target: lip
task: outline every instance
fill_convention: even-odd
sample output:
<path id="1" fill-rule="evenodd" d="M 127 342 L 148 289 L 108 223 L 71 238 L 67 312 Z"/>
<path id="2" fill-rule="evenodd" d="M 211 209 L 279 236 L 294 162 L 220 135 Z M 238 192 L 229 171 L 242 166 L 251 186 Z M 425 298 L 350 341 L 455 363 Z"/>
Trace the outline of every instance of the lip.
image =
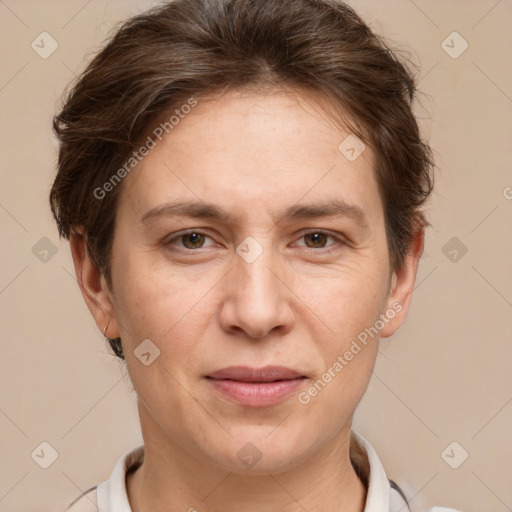
<path id="1" fill-rule="evenodd" d="M 302 377 L 304 376 L 296 371 L 286 367 L 280 366 L 268 366 L 257 369 L 245 366 L 231 366 L 216 371 L 208 375 L 209 378 L 220 380 L 226 380 L 226 379 L 244 382 L 270 382 L 280 380 L 287 380 Z"/>
<path id="2" fill-rule="evenodd" d="M 259 369 L 242 366 L 232 366 L 214 372 L 206 376 L 207 381 L 219 392 L 231 400 L 247 407 L 264 407 L 277 404 L 296 391 L 304 382 L 307 377 L 292 369 L 280 366 L 267 366 Z"/>

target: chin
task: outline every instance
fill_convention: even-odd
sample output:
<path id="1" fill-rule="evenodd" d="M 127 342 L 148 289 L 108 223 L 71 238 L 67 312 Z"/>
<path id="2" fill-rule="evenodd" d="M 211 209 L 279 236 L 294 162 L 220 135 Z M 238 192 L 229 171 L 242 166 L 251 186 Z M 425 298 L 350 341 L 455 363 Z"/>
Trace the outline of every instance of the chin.
<path id="1" fill-rule="evenodd" d="M 252 475 L 265 475 L 269 473 L 279 473 L 289 470 L 298 464 L 300 460 L 306 457 L 304 442 L 294 442 L 283 432 L 272 440 L 273 433 L 269 434 L 273 430 L 267 426 L 263 429 L 253 430 L 253 436 L 249 432 L 229 438 L 229 443 L 219 454 L 218 450 L 219 444 L 215 446 L 217 454 L 210 452 L 209 456 L 214 460 L 216 465 L 227 471 L 239 474 Z"/>

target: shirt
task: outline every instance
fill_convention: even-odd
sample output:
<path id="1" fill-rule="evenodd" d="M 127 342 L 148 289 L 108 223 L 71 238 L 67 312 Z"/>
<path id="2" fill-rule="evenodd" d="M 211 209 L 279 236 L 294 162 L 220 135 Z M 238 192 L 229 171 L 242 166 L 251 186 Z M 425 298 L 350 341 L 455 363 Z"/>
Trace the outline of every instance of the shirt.
<path id="1" fill-rule="evenodd" d="M 144 456 L 144 444 L 126 452 L 120 457 L 115 466 L 109 479 L 103 482 L 86 492 L 68 507 L 64 512 L 132 512 L 127 496 L 126 483 L 126 476 L 128 471 L 141 464 Z M 363 512 L 407 512 L 408 508 L 399 493 L 391 487 L 383 467 L 372 445 L 361 434 L 351 431 L 366 453 L 370 469 L 368 481 L 366 504 Z"/>

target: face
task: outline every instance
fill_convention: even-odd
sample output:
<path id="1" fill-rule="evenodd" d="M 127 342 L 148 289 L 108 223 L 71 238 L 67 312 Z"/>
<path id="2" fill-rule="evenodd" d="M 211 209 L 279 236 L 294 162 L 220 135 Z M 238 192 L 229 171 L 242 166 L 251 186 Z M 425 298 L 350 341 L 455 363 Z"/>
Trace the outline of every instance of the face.
<path id="1" fill-rule="evenodd" d="M 283 91 L 257 95 L 232 91 L 214 100 L 202 101 L 151 150 L 124 181 L 118 204 L 112 259 L 112 294 L 107 291 L 104 278 L 95 293 L 102 308 L 90 306 L 101 330 L 109 320 L 109 336 L 121 335 L 128 372 L 136 391 L 145 442 L 177 446 L 191 456 L 231 471 L 281 471 L 327 449 L 333 441 L 348 435 L 354 412 L 367 387 L 377 354 L 379 336 L 390 336 L 404 321 L 420 251 L 408 259 L 401 275 L 390 272 L 382 203 L 373 169 L 374 155 L 368 146 L 353 162 L 337 148 L 350 133 L 333 124 L 312 96 Z M 249 373 L 270 366 L 286 367 L 290 372 Z M 246 455 L 262 456 L 253 469 L 248 466 Z M 237 373 L 214 373 L 230 367 L 244 367 Z M 177 203 L 193 202 L 197 207 L 180 208 Z"/>

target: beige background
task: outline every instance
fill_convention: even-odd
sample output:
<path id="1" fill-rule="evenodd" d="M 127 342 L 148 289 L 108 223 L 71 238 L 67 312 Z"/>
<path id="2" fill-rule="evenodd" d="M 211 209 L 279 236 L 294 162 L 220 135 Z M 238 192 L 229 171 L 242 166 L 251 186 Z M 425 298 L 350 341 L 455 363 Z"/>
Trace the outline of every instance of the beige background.
<path id="1" fill-rule="evenodd" d="M 396 0 L 388 1 L 352 0 L 351 4 L 375 30 L 385 33 L 398 47 L 411 48 L 421 68 L 421 104 L 417 108 L 425 135 L 429 137 L 439 165 L 435 194 L 429 206 L 431 223 L 409 319 L 397 335 L 381 343 L 381 352 L 370 386 L 357 412 L 353 428 L 373 443 L 389 475 L 403 487 L 417 511 L 439 504 L 470 512 L 502 512 L 512 510 L 512 354 L 511 331 L 512 305 L 512 188 L 511 157 L 512 137 L 511 0 Z M 56 160 L 56 145 L 51 130 L 51 119 L 66 84 L 79 72 L 117 22 L 158 2 L 79 0 L 58 1 L 0 0 L 0 26 L 2 57 L 0 88 L 2 157 L 1 162 L 0 220 L 2 231 L 2 262 L 0 276 L 1 340 L 0 377 L 0 511 L 59 511 L 83 490 L 108 478 L 120 454 L 142 442 L 133 395 L 118 361 L 110 355 L 85 306 L 75 280 L 68 244 L 59 240 L 46 202 Z M 45 471 L 30 456 L 43 440 L 53 445 L 59 456 Z M 47 30 L 60 46 L 45 60 L 31 48 L 31 42 Z M 470 45 L 456 60 L 446 53 L 441 43 L 456 30 Z M 450 459 L 458 461 L 464 448 L 470 456 L 454 470 L 441 457 L 452 441 L 458 442 Z M 58 250 L 41 262 L 40 245 L 45 236 Z M 468 251 L 456 262 L 449 242 L 455 236 Z M 454 52 L 462 42 L 454 39 Z"/>

